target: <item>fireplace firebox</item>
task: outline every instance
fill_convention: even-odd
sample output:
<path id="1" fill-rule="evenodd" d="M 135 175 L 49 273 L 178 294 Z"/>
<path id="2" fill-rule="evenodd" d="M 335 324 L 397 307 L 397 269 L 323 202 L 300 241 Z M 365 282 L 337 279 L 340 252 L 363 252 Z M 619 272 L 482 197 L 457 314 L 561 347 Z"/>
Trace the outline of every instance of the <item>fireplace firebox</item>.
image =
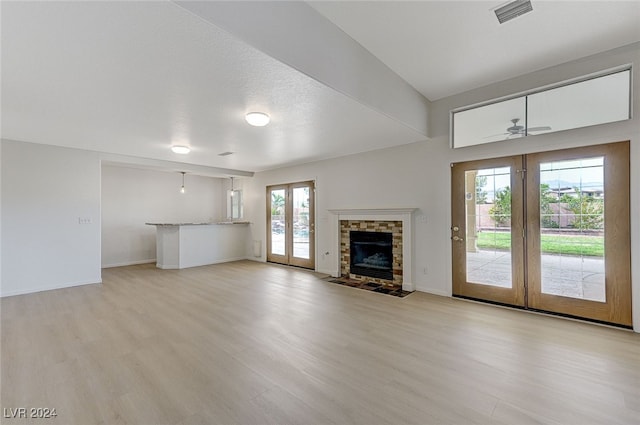
<path id="1" fill-rule="evenodd" d="M 354 274 L 382 279 L 393 280 L 393 234 L 390 232 L 380 232 L 350 231 L 349 235 L 350 241 L 350 273 Z"/>

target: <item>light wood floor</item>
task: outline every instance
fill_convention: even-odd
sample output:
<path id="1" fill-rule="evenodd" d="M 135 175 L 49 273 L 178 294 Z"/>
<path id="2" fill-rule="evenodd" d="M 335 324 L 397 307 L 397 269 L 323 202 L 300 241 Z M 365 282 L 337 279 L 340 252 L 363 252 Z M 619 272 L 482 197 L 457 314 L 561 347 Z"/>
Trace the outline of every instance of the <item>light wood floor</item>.
<path id="1" fill-rule="evenodd" d="M 104 283 L 6 298 L 1 301 L 2 335 L 1 408 L 28 407 L 57 408 L 56 420 L 2 419 L 2 423 L 117 424 L 589 424 L 639 424 L 640 414 L 640 335 L 626 331 L 418 293 L 402 299 L 325 282 L 312 272 L 247 261 L 175 271 L 157 270 L 152 264 L 103 270 Z"/>

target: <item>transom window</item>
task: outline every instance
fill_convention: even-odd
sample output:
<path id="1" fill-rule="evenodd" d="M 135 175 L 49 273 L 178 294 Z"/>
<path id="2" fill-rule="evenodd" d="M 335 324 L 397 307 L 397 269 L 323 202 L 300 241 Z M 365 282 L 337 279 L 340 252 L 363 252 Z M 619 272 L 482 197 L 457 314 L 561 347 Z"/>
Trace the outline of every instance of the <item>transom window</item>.
<path id="1" fill-rule="evenodd" d="M 452 111 L 452 149 L 535 135 L 631 119 L 630 98 L 631 68 L 621 70 L 610 71 L 595 77 L 584 78 L 577 82 L 562 83 L 552 88 L 538 89 L 506 99 L 488 102 L 481 105 L 462 108 Z"/>

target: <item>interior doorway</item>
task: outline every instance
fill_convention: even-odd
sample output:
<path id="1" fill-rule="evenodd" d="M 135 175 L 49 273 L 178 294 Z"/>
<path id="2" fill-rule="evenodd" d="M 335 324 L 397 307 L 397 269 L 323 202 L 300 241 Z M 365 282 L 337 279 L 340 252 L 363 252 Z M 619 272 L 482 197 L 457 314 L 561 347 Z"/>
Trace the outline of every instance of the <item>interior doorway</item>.
<path id="1" fill-rule="evenodd" d="M 629 142 L 621 142 L 603 145 L 452 164 L 452 220 L 453 296 L 467 297 L 627 326 L 631 326 L 630 225 L 629 212 Z"/>
<path id="2" fill-rule="evenodd" d="M 314 198 L 315 192 L 313 180 L 295 183 L 271 186 L 267 187 L 267 261 L 283 264 L 315 269 L 315 215 Z"/>

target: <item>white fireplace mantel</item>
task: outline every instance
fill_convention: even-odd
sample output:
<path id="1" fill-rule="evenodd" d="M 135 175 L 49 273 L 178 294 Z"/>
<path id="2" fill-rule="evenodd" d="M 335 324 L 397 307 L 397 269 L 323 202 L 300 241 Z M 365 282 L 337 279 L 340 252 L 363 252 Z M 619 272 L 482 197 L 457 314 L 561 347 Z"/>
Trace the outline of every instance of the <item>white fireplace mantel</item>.
<path id="1" fill-rule="evenodd" d="M 413 230 L 413 215 L 417 208 L 390 208 L 386 209 L 329 209 L 330 214 L 330 227 L 333 237 L 333 244 L 335 252 L 334 257 L 334 269 L 331 276 L 340 277 L 340 221 L 345 220 L 361 220 L 402 221 L 403 249 L 403 280 L 402 289 L 408 291 L 415 291 L 415 286 L 413 279 L 413 242 L 412 238 Z"/>

